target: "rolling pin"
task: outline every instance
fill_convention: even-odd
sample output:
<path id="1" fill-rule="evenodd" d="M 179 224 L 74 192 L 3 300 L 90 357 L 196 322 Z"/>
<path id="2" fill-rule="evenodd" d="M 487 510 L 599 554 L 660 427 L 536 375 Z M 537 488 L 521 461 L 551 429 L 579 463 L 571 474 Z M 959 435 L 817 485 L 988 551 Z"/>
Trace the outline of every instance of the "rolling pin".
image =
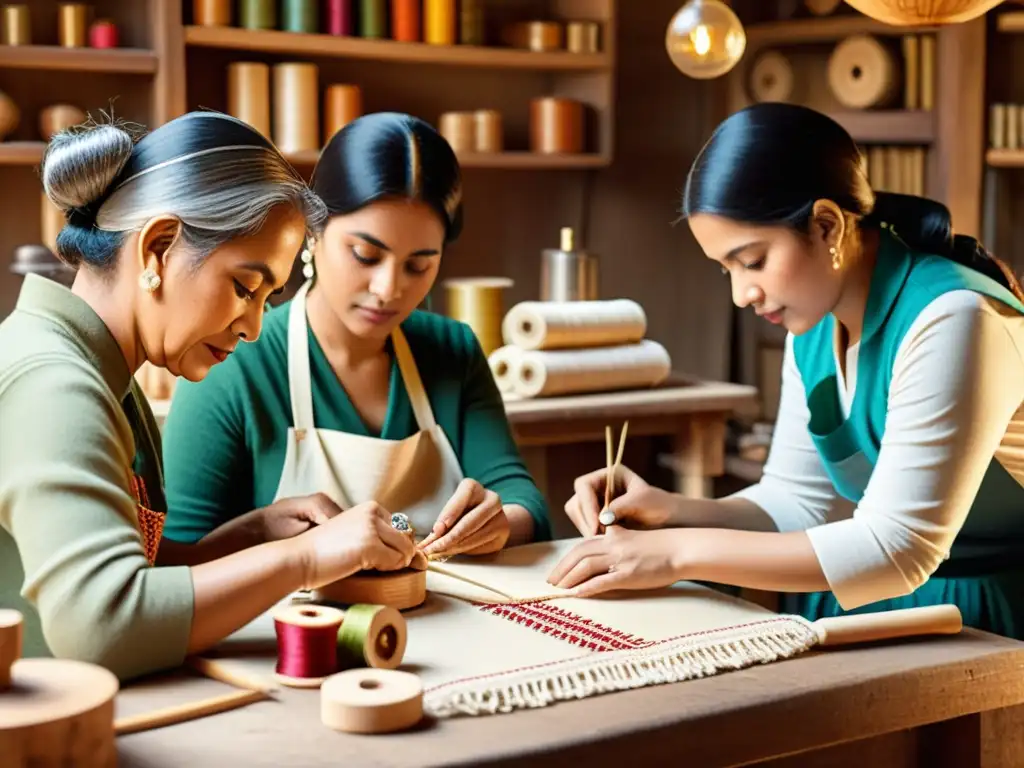
<path id="1" fill-rule="evenodd" d="M 896 610 L 818 619 L 811 623 L 818 635 L 818 645 L 827 647 L 934 634 L 958 634 L 963 628 L 961 612 L 956 605 L 944 604 Z"/>

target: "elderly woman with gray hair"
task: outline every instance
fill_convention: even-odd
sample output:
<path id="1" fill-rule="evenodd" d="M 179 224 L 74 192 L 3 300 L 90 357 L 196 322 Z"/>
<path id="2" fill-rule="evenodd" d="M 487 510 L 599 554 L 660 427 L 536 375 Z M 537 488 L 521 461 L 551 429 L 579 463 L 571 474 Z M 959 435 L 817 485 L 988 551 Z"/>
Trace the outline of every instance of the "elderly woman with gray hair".
<path id="1" fill-rule="evenodd" d="M 417 553 L 410 539 L 391 527 L 390 517 L 375 503 L 362 504 L 343 514 L 321 495 L 289 499 L 232 520 L 194 545 L 175 544 L 161 537 L 166 508 L 159 437 L 151 411 L 132 376 L 145 361 L 197 382 L 241 343 L 259 337 L 266 299 L 283 286 L 307 233 L 323 226 L 325 207 L 267 139 L 241 121 L 216 113 L 198 112 L 175 119 L 137 141 L 117 124 L 85 126 L 55 136 L 43 158 L 42 177 L 47 196 L 65 212 L 66 223 L 57 240 L 58 256 L 78 269 L 72 289 L 29 275 L 14 310 L 0 325 L 0 603 L 25 614 L 25 656 L 53 655 L 93 661 L 126 678 L 180 665 L 185 656 L 208 648 L 296 590 L 320 586 L 365 568 L 386 570 L 406 567 Z M 254 528 L 265 543 L 248 547 Z"/>

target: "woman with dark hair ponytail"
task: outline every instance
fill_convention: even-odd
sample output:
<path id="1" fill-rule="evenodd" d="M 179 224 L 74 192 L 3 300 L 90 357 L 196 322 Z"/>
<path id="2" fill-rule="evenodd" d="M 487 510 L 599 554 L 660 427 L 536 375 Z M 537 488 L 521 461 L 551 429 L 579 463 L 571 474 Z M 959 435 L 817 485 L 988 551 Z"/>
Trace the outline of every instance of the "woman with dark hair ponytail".
<path id="1" fill-rule="evenodd" d="M 1024 294 L 1015 276 L 972 238 L 954 234 L 947 208 L 932 200 L 872 191 L 859 148 L 845 130 L 823 114 L 795 105 L 766 102 L 733 114 L 720 125 L 694 162 L 686 184 L 682 210 L 699 245 L 731 280 L 734 302 L 787 329 L 781 399 L 770 453 L 760 482 L 726 499 L 688 500 L 651 487 L 627 469 L 618 483 L 626 491 L 601 511 L 603 470 L 582 478 L 566 510 L 583 533 L 592 534 L 604 523 L 621 522 L 572 551 L 552 574 L 552 581 L 591 594 L 613 588 L 661 586 L 684 578 L 783 592 L 782 608 L 812 618 L 942 603 L 957 604 L 967 625 L 1024 639 Z"/>
<path id="2" fill-rule="evenodd" d="M 344 508 L 370 500 L 379 503 L 418 535 L 425 555 L 484 554 L 550 536 L 546 505 L 518 454 L 488 362 L 472 330 L 462 323 L 419 309 L 436 281 L 444 248 L 459 237 L 462 225 L 462 186 L 458 162 L 449 144 L 426 122 L 405 114 L 374 112 L 337 131 L 325 147 L 313 176 L 313 189 L 328 209 L 328 221 L 307 244 L 301 258 L 306 281 L 292 300 L 268 313 L 261 342 L 245 348 L 199 385 L 184 383 L 177 388 L 164 430 L 169 510 L 165 536 L 183 542 L 196 541 L 245 511 L 294 496 L 323 493 Z"/>

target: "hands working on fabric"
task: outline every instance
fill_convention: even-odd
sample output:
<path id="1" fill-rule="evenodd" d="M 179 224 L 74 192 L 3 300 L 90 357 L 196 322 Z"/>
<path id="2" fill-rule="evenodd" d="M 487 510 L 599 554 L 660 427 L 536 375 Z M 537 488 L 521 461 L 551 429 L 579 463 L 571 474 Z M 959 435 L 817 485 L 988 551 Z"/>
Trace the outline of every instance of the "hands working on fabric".
<path id="1" fill-rule="evenodd" d="M 477 555 L 493 553 L 502 550 L 510 540 L 511 526 L 498 494 L 485 488 L 477 481 L 468 478 L 461 481 L 455 492 L 440 513 L 431 531 L 418 545 L 421 551 L 428 557 L 446 557 L 458 554 Z"/>
<path id="2" fill-rule="evenodd" d="M 678 547 L 675 538 L 654 534 L 655 529 L 672 527 L 677 508 L 676 498 L 668 492 L 651 486 L 630 469 L 620 466 L 614 471 L 610 502 L 603 510 L 600 500 L 604 495 L 608 474 L 604 468 L 576 479 L 573 495 L 565 506 L 566 513 L 585 539 L 566 554 L 549 575 L 548 582 L 557 587 L 575 590 L 577 596 L 584 597 L 615 589 L 652 589 L 670 585 L 679 579 Z M 619 487 L 624 491 L 618 496 L 613 495 Z"/>

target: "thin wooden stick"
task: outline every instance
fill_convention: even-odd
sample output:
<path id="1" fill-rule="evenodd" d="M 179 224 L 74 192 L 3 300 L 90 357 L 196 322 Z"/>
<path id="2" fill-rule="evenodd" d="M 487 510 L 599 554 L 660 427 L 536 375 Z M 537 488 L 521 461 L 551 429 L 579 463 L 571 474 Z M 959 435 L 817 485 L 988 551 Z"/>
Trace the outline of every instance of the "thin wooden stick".
<path id="1" fill-rule="evenodd" d="M 268 681 L 255 677 L 224 664 L 217 660 L 194 656 L 187 659 L 186 664 L 207 677 L 244 690 L 262 691 L 268 693 L 276 689 L 274 685 Z"/>
<path id="2" fill-rule="evenodd" d="M 114 726 L 115 734 L 119 736 L 176 724 L 230 710 L 269 698 L 266 691 L 242 690 L 194 702 L 174 706 L 151 712 L 121 718 L 115 721 Z"/>
<path id="3" fill-rule="evenodd" d="M 606 526 L 614 524 L 614 516 L 608 511 L 613 495 L 616 475 L 622 460 L 628 427 L 628 419 L 623 425 L 614 463 L 612 457 L 611 427 L 606 425 L 606 453 L 607 471 L 604 506 L 599 515 L 599 523 Z"/>
<path id="4" fill-rule="evenodd" d="M 607 509 L 610 504 L 611 498 L 611 491 L 614 480 L 613 469 L 613 459 L 612 434 L 610 426 L 606 426 L 605 434 L 606 438 L 606 483 L 604 501 L 604 509 Z"/>
<path id="5" fill-rule="evenodd" d="M 515 599 L 514 597 L 493 587 L 452 572 L 433 563 L 429 565 L 428 570 L 435 572 L 480 588 L 497 594 L 508 599 Z"/>

